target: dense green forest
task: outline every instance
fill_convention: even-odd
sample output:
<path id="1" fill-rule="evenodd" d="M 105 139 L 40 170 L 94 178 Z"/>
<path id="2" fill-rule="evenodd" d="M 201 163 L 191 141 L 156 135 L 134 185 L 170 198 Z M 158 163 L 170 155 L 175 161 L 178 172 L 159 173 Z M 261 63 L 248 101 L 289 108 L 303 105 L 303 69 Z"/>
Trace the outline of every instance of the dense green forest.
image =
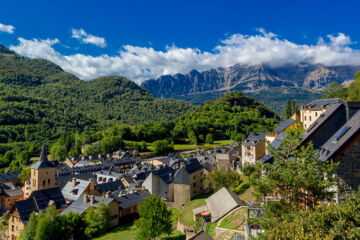
<path id="1" fill-rule="evenodd" d="M 245 95 L 254 98 L 260 102 L 264 104 L 276 112 L 277 114 L 282 115 L 285 110 L 287 100 L 295 100 L 300 106 L 317 99 L 321 98 L 322 92 L 306 89 L 298 87 L 280 87 L 276 88 L 269 88 L 254 92 L 246 92 Z M 177 96 L 175 99 L 184 100 L 197 105 L 201 105 L 209 100 L 213 100 L 222 96 L 229 92 L 227 91 L 217 91 L 219 92 L 201 93 L 193 95 L 181 96 Z"/>
<path id="2" fill-rule="evenodd" d="M 95 131 L 108 128 L 116 123 L 127 124 L 138 124 L 171 120 L 192 109 L 194 105 L 181 101 L 169 99 L 164 100 L 155 98 L 148 90 L 140 87 L 133 82 L 123 77 L 115 76 L 102 77 L 89 81 L 83 81 L 71 74 L 63 71 L 60 67 L 44 59 L 30 59 L 20 56 L 0 44 L 0 167 L 7 166 L 11 161 L 24 162 L 30 157 L 37 154 L 42 143 L 50 143 L 67 133 L 72 132 Z"/>
<path id="3" fill-rule="evenodd" d="M 105 153 L 110 150 L 116 150 L 123 146 L 122 140 L 127 140 L 152 142 L 160 140 L 165 140 L 169 143 L 187 143 L 198 144 L 206 142 L 211 144 L 213 140 L 230 139 L 241 141 L 252 131 L 260 132 L 271 131 L 280 118 L 271 110 L 262 104 L 238 91 L 235 91 L 215 100 L 207 102 L 204 106 L 199 106 L 195 109 L 171 121 L 163 121 L 151 123 L 141 124 L 132 127 L 117 125 L 109 128 L 104 131 L 92 132 L 89 131 L 69 136 L 64 136 L 57 141 L 53 146 L 53 154 L 58 159 L 63 159 L 66 155 L 75 156 L 80 153 L 80 146 L 83 144 L 89 144 L 95 142 L 100 142 L 100 146 L 95 150 L 89 147 L 86 150 L 86 154 L 92 154 L 100 152 Z M 143 143 L 134 147 L 141 151 L 147 147 Z"/>

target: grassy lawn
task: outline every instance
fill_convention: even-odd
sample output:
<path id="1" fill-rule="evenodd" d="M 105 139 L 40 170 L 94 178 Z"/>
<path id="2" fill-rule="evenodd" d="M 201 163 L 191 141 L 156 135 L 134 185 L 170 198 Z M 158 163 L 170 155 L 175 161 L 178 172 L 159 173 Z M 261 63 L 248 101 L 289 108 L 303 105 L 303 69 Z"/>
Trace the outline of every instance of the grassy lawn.
<path id="1" fill-rule="evenodd" d="M 217 223 L 218 222 L 213 222 L 215 223 L 210 223 L 206 225 L 205 232 L 209 234 L 210 236 L 215 237 L 216 233 L 215 230 Z"/>
<path id="2" fill-rule="evenodd" d="M 195 222 L 194 221 L 193 211 L 192 210 L 201 206 L 206 205 L 205 199 L 211 195 L 213 193 L 209 192 L 211 193 L 204 194 L 200 194 L 194 198 L 194 199 L 187 203 L 183 209 L 182 210 L 180 216 L 180 222 L 186 225 L 194 225 Z"/>
<path id="3" fill-rule="evenodd" d="M 239 230 L 243 231 L 244 229 L 245 217 L 247 213 L 247 208 L 241 208 L 233 212 L 228 216 L 221 221 L 219 225 L 220 228 L 223 228 L 235 230 Z"/>
<path id="4" fill-rule="evenodd" d="M 117 227 L 113 229 L 109 232 L 102 236 L 98 238 L 94 238 L 93 240 L 135 240 L 136 234 L 136 227 L 132 224 L 134 223 L 128 223 L 130 224 L 125 224 Z M 174 231 L 171 236 L 161 238 L 161 240 L 185 240 L 185 236 L 181 234 L 182 233 L 178 231 Z"/>
<path id="5" fill-rule="evenodd" d="M 94 238 L 93 240 L 134 240 L 136 235 L 136 227 L 132 224 L 134 223 L 128 223 L 130 224 L 125 224 L 117 227 L 113 229 L 109 232 L 102 236 L 98 238 Z"/>

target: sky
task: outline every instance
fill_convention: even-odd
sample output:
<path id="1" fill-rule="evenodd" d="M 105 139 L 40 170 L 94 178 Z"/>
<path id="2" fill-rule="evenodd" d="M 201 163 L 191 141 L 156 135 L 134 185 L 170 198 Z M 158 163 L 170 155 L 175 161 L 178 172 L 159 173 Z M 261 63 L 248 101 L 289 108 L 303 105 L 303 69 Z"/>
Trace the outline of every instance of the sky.
<path id="1" fill-rule="evenodd" d="M 64 70 L 72 73 L 85 81 L 104 75 L 122 75 L 138 83 L 167 74 L 186 73 L 194 69 L 201 71 L 219 67 L 227 67 L 237 64 L 251 65 L 266 64 L 274 67 L 289 64 L 298 64 L 304 62 L 328 65 L 360 65 L 359 1 L 307 0 L 288 0 L 284 1 L 268 0 L 187 0 L 180 1 L 172 0 L 64 0 L 60 1 L 38 0 L 2 0 L 0 19 L 0 43 L 24 56 L 32 58 L 45 58 L 61 66 Z"/>

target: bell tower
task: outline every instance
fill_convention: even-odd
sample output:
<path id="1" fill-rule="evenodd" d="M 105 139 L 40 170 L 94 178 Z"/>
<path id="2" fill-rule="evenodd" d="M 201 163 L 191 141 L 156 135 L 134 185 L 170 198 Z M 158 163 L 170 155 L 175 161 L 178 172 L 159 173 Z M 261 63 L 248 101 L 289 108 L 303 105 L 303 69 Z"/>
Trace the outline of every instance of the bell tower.
<path id="1" fill-rule="evenodd" d="M 56 186 L 55 183 L 56 169 L 53 164 L 49 161 L 48 161 L 46 149 L 44 145 L 43 144 L 40 156 L 40 160 L 31 166 L 31 191 L 35 191 L 45 189 L 52 188 Z"/>

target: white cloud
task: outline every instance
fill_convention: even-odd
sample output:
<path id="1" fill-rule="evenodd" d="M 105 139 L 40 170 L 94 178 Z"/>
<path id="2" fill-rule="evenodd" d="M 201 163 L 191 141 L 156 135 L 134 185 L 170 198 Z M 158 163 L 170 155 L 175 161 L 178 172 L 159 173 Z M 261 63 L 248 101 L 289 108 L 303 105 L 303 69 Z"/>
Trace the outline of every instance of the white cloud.
<path id="1" fill-rule="evenodd" d="M 0 32 L 4 32 L 8 33 L 13 34 L 14 32 L 15 27 L 11 25 L 5 25 L 1 23 L 0 24 Z"/>
<path id="2" fill-rule="evenodd" d="M 80 40 L 82 43 L 93 44 L 99 47 L 103 47 L 102 48 L 106 47 L 106 42 L 104 38 L 92 35 L 87 33 L 82 29 L 72 29 L 72 37 Z"/>
<path id="3" fill-rule="evenodd" d="M 64 70 L 72 73 L 83 79 L 90 79 L 104 75 L 122 75 L 138 83 L 148 79 L 158 77 L 165 74 L 186 73 L 194 69 L 201 71 L 213 68 L 231 66 L 238 63 L 246 65 L 265 64 L 275 67 L 287 64 L 297 64 L 302 62 L 319 63 L 326 65 L 360 65 L 360 51 L 349 47 L 352 42 L 349 37 L 341 33 L 334 35 L 328 35 L 326 41 L 322 37 L 316 45 L 299 44 L 280 38 L 274 34 L 261 29 L 259 34 L 253 35 L 234 34 L 225 39 L 211 51 L 203 51 L 193 48 L 181 48 L 174 46 L 169 46 L 163 51 L 158 51 L 150 47 L 144 47 L 125 45 L 117 55 L 111 56 L 105 54 L 100 56 L 92 56 L 83 54 L 63 55 L 54 49 L 53 45 L 60 42 L 56 39 L 37 40 L 39 39 L 26 40 L 20 37 L 18 46 L 11 46 L 11 49 L 24 56 L 45 58 L 61 66 Z"/>

